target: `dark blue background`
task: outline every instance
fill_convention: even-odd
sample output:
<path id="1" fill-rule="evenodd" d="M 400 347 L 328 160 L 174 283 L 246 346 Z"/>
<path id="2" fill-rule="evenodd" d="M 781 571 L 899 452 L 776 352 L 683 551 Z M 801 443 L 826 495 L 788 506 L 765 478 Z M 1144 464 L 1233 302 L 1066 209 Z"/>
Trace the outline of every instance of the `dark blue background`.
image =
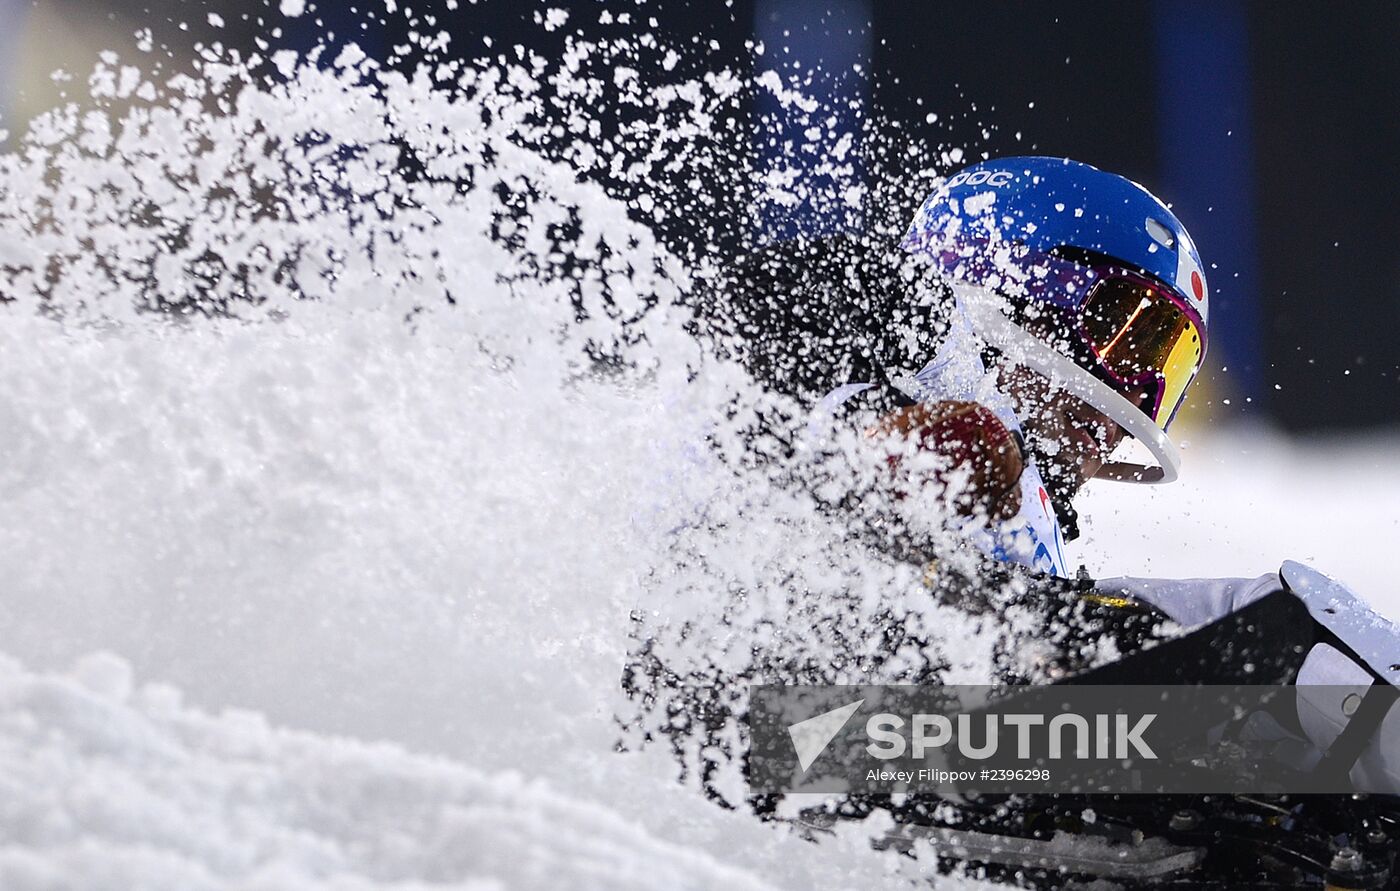
<path id="1" fill-rule="evenodd" d="M 854 59 L 875 75 L 833 84 L 901 122 L 911 134 L 967 150 L 969 161 L 986 154 L 1040 153 L 1072 156 L 1138 180 L 1169 202 L 1193 233 L 1211 275 L 1214 297 L 1211 369 L 1205 389 L 1215 400 L 1215 415 L 1262 417 L 1294 430 L 1400 424 L 1400 91 L 1400 5 L 1388 0 L 1357 0 L 1343 4 L 1286 4 L 1232 0 L 1104 0 L 1074 3 L 871 0 L 650 0 L 609 4 L 656 20 L 670 38 L 720 40 L 714 64 L 745 64 L 742 43 L 755 36 L 766 43 L 765 66 L 785 59 L 849 70 Z M 403 40 L 402 13 L 368 29 L 349 1 L 321 0 L 315 14 L 284 22 L 271 4 L 174 0 L 0 0 L 8 21 L 0 52 L 13 54 L 35 9 L 46 8 L 50 30 L 65 17 L 106 24 L 115 38 L 147 25 L 169 44 L 215 38 L 234 45 L 250 43 L 258 16 L 287 25 L 286 42 L 309 46 L 327 26 L 376 54 Z M 532 18 L 550 5 L 571 10 L 567 31 L 597 29 L 598 0 L 534 2 L 482 0 L 446 14 L 443 0 L 412 0 L 414 9 L 442 11 L 439 26 L 454 33 L 464 52 L 480 52 L 482 35 L 492 35 L 498 48 L 521 42 L 548 51 L 562 35 L 545 35 Z M 204 25 L 207 11 L 217 10 L 229 24 L 216 33 Z M 382 0 L 358 0 L 358 9 L 383 9 Z"/>

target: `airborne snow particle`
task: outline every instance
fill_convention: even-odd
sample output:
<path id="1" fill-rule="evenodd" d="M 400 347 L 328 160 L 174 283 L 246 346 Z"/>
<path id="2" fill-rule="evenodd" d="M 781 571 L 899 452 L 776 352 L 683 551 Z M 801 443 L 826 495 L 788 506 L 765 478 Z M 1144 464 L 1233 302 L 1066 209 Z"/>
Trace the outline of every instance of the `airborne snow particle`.
<path id="1" fill-rule="evenodd" d="M 566 9 L 552 8 L 546 11 L 544 20 L 545 30 L 551 32 L 563 26 L 567 21 L 569 13 Z"/>
<path id="2" fill-rule="evenodd" d="M 284 16 L 291 17 L 300 17 L 305 11 L 305 0 L 280 0 L 280 11 Z"/>

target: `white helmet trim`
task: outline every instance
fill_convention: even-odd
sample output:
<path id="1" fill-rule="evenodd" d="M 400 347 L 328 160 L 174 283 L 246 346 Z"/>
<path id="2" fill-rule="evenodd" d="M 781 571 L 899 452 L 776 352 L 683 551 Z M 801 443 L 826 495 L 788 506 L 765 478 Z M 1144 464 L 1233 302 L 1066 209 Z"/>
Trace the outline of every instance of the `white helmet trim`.
<path id="1" fill-rule="evenodd" d="M 1179 478 L 1180 454 L 1172 440 L 1136 406 L 1106 384 L 1013 322 L 1007 315 L 1009 301 L 987 287 L 955 281 L 953 290 L 965 309 L 974 329 L 986 342 L 1002 351 L 1009 361 L 1041 374 L 1054 386 L 1071 394 L 1103 413 L 1146 447 L 1160 465 L 1155 466 L 1119 461 L 1104 463 L 1094 478 L 1145 484 L 1161 484 L 1175 481 Z"/>

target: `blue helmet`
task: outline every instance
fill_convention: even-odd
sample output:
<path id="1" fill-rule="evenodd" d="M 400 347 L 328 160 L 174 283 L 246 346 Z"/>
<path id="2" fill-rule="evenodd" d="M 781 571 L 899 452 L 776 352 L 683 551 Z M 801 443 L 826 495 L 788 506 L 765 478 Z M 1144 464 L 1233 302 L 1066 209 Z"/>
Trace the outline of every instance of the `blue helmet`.
<path id="1" fill-rule="evenodd" d="M 1153 453 L 1161 467 L 1110 462 L 1099 476 L 1127 481 L 1164 482 L 1175 478 L 1180 458 L 1165 432 L 1201 366 L 1206 346 L 1210 298 L 1201 260 L 1184 226 L 1161 201 L 1135 182 L 1076 161 L 1044 157 L 1012 157 L 975 164 L 944 180 L 925 201 L 905 237 L 904 248 L 932 259 L 948 275 L 973 327 L 1012 361 L 1034 369 L 1112 418 Z"/>

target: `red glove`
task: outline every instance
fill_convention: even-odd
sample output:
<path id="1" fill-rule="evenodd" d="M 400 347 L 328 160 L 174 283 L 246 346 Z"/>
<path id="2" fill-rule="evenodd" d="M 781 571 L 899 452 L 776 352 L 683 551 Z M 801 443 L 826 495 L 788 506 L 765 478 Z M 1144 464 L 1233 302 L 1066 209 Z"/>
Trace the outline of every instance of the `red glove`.
<path id="1" fill-rule="evenodd" d="M 1019 480 L 1025 465 L 1023 446 L 1009 428 L 986 407 L 971 401 L 945 400 L 939 402 L 906 407 L 885 415 L 865 431 L 868 437 L 879 439 L 897 437 L 917 443 L 917 448 L 942 456 L 941 468 L 922 475 L 945 486 L 957 470 L 965 471 L 969 479 L 950 504 L 959 515 L 1005 519 L 1015 515 L 1020 506 Z M 895 441 L 887 460 L 892 471 L 904 482 L 908 475 L 902 466 L 903 441 Z M 902 497 L 906 492 L 896 489 L 896 497 Z"/>

